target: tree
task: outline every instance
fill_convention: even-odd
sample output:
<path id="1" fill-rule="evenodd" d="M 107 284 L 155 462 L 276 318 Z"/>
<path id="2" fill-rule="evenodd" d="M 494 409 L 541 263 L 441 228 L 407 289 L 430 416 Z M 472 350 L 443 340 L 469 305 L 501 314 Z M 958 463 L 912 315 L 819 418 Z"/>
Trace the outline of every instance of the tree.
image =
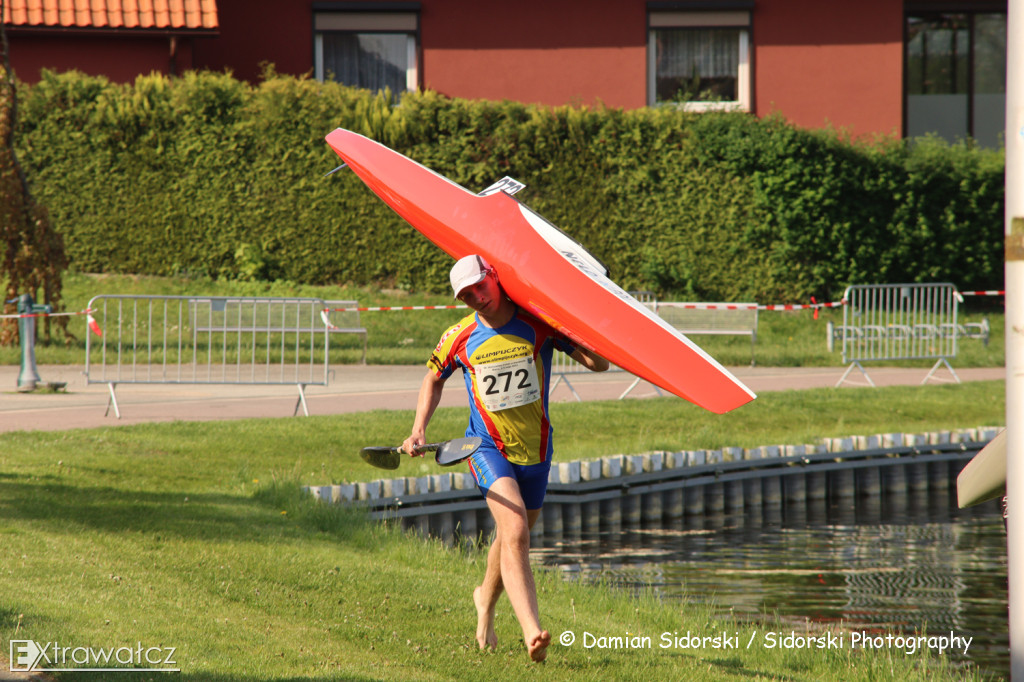
<path id="1" fill-rule="evenodd" d="M 38 301 L 41 288 L 44 301 L 58 310 L 61 295 L 62 275 L 67 263 L 62 236 L 54 230 L 45 208 L 34 201 L 24 172 L 18 160 L 14 144 L 14 138 L 17 122 L 17 86 L 10 65 L 6 25 L 8 19 L 6 0 L 0 0 L 0 45 L 3 61 L 0 71 L 0 247 L 3 259 L 0 263 L 0 279 L 4 284 L 4 301 L 12 300 L 22 293 L 29 293 Z M 15 319 L 5 319 L 0 327 L 0 345 L 12 345 L 18 342 L 18 326 Z M 55 318 L 67 337 L 67 317 Z M 50 337 L 50 318 L 46 318 L 45 337 Z M 13 312 L 13 304 L 5 304 L 4 313 Z"/>

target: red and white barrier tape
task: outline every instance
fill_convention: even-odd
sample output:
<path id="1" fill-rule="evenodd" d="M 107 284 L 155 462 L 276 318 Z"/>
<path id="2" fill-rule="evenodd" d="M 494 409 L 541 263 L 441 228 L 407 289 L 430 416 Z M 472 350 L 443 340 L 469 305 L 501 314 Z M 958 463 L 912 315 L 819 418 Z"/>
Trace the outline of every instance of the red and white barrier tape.
<path id="1" fill-rule="evenodd" d="M 715 310 L 759 310 L 761 306 L 754 304 L 731 304 L 693 303 L 665 302 L 658 302 L 655 307 L 668 307 L 684 309 Z"/>
<path id="2" fill-rule="evenodd" d="M 30 318 L 53 317 L 75 316 L 82 315 L 87 315 L 92 311 L 78 311 L 76 312 L 48 313 L 26 313 L 14 314 L 0 315 L 0 319 L 13 319 Z"/>
<path id="3" fill-rule="evenodd" d="M 350 307 L 325 309 L 325 312 L 371 312 L 394 311 L 429 310 L 469 309 L 467 305 L 450 305 L 442 306 L 430 305 L 428 306 L 394 306 L 372 307 Z"/>
<path id="4" fill-rule="evenodd" d="M 841 307 L 845 302 L 838 302 L 803 304 L 777 304 L 773 305 L 743 304 L 681 303 L 668 302 L 657 304 L 688 309 L 753 310 L 786 311 L 821 308 Z M 449 305 L 447 306 L 395 306 L 373 307 L 349 307 L 324 309 L 323 313 L 340 312 L 371 312 L 394 311 L 468 309 L 466 305 Z"/>
<path id="5" fill-rule="evenodd" d="M 758 310 L 779 311 L 785 311 L 811 309 L 834 308 L 841 307 L 847 303 L 844 300 L 837 302 L 833 302 L 809 304 L 785 304 L 763 305 L 758 306 Z"/>
<path id="6" fill-rule="evenodd" d="M 983 290 L 981 291 L 968 291 L 958 292 L 962 295 L 969 296 L 1005 296 L 1005 290 Z"/>
<path id="7" fill-rule="evenodd" d="M 801 304 L 772 304 L 768 305 L 752 304 L 693 303 L 659 302 L 657 306 L 673 307 L 685 309 L 716 310 L 755 310 L 778 311 L 788 311 L 840 307 L 846 305 L 844 301 L 836 302 Z"/>
<path id="8" fill-rule="evenodd" d="M 44 312 L 40 313 L 24 313 L 4 315 L 0 315 L 0 319 L 42 318 L 47 317 L 64 317 L 85 315 L 90 330 L 98 336 L 102 336 L 102 330 L 92 314 L 93 310 L 87 309 L 80 311 L 68 312 L 48 313 Z"/>

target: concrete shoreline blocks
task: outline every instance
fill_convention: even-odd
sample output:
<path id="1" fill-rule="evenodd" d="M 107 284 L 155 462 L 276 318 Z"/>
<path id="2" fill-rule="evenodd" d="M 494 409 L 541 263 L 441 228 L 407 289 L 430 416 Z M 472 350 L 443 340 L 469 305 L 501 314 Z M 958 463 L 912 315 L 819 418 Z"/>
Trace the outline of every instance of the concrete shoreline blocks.
<path id="1" fill-rule="evenodd" d="M 950 494 L 960 469 L 985 443 L 1003 430 L 999 426 L 923 433 L 892 433 L 824 439 L 817 444 L 767 445 L 749 448 L 728 447 L 717 450 L 658 451 L 637 455 L 612 455 L 594 459 L 554 462 L 549 473 L 549 497 L 532 535 L 575 536 L 582 532 L 617 532 L 622 529 L 671 527 L 682 521 L 707 525 L 722 515 L 742 514 L 748 522 L 769 523 L 784 509 L 787 518 L 812 518 L 828 503 L 859 504 L 862 498 L 885 495 L 899 499 L 909 495 Z M 400 518 L 404 525 L 451 540 L 456 533 L 465 538 L 485 536 L 493 530 L 493 523 L 470 472 L 450 471 L 416 477 L 400 477 L 352 483 L 307 486 L 305 490 L 320 501 L 337 504 L 366 503 L 373 518 Z M 779 466 L 779 458 L 792 458 Z"/>

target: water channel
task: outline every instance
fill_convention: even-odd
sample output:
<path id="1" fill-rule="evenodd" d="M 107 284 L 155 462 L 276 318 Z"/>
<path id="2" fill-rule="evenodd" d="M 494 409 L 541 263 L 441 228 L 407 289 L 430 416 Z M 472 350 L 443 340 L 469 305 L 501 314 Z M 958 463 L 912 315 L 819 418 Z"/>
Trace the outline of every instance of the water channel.
<path id="1" fill-rule="evenodd" d="M 711 604 L 716 611 L 735 614 L 741 620 L 755 620 L 763 614 L 775 614 L 803 633 L 805 621 L 855 632 L 911 634 L 924 630 L 931 634 L 954 632 L 958 636 L 974 638 L 966 657 L 954 657 L 958 664 L 974 665 L 991 676 L 1009 677 L 1006 538 L 1000 506 L 996 501 L 965 510 L 956 509 L 953 491 L 866 498 L 840 504 L 793 508 L 779 507 L 773 515 L 690 515 L 671 527 L 626 529 L 618 533 L 581 533 L 569 538 L 535 537 L 533 555 L 541 563 L 560 567 L 567 579 L 594 581 L 600 579 L 625 589 L 650 588 L 664 598 Z"/>

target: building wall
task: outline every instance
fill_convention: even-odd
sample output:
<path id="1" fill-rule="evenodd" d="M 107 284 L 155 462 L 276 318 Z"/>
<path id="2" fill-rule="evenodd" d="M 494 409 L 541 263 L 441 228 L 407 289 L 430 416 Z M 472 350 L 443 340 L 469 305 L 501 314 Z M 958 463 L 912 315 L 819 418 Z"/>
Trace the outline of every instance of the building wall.
<path id="1" fill-rule="evenodd" d="M 646 3 L 642 0 L 520 0 L 514 4 L 468 0 L 425 0 L 421 20 L 423 86 L 451 96 L 499 100 L 506 99 L 550 105 L 603 103 L 608 106 L 634 108 L 646 105 Z"/>
<path id="2" fill-rule="evenodd" d="M 513 100 L 550 105 L 573 104 L 594 104 L 600 101 L 609 106 L 635 108 L 646 104 L 646 4 L 644 0 L 521 0 L 512 6 L 476 0 L 423 0 L 420 17 L 421 65 L 421 85 L 453 97 Z M 216 70 L 230 68 L 238 78 L 258 80 L 261 62 L 273 63 L 279 73 L 304 74 L 313 67 L 312 27 L 312 1 L 290 3 L 286 13 L 275 0 L 218 0 L 220 37 L 195 44 L 195 62 Z"/>
<path id="3" fill-rule="evenodd" d="M 801 127 L 846 129 L 856 136 L 878 134 L 901 135 L 902 116 L 903 2 L 891 0 L 859 0 L 855 2 L 822 2 L 818 0 L 758 0 L 754 13 L 755 111 L 760 117 L 776 111 Z"/>
<path id="4" fill-rule="evenodd" d="M 218 71 L 229 69 L 236 77 L 253 82 L 258 80 L 264 63 L 273 64 L 278 73 L 300 75 L 313 72 L 312 21 L 312 0 L 217 0 L 220 36 L 210 41 L 197 41 L 195 48 L 195 62 L 205 68 Z"/>
<path id="5" fill-rule="evenodd" d="M 11 31 L 8 37 L 11 66 L 18 78 L 29 83 L 38 81 L 43 68 L 58 71 L 78 70 L 91 75 L 103 75 L 116 82 L 132 82 L 139 75 L 153 72 L 166 73 L 181 73 L 194 67 L 192 44 L 193 38 L 177 38 L 175 58 L 172 62 L 170 37 L 166 35 L 93 34 L 67 33 L 45 35 L 37 33 Z"/>

